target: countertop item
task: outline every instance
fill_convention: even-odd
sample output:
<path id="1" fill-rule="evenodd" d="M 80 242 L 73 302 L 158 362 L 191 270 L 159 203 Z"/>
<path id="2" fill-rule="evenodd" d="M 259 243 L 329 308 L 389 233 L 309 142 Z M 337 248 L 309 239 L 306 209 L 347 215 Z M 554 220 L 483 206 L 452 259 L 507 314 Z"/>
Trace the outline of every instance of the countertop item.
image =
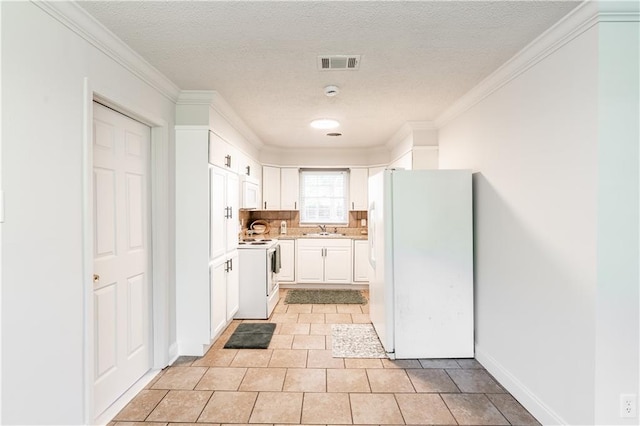
<path id="1" fill-rule="evenodd" d="M 269 233 L 270 229 L 270 226 L 268 222 L 264 220 L 256 220 L 250 225 L 250 229 L 254 231 L 255 234 L 265 234 Z"/>

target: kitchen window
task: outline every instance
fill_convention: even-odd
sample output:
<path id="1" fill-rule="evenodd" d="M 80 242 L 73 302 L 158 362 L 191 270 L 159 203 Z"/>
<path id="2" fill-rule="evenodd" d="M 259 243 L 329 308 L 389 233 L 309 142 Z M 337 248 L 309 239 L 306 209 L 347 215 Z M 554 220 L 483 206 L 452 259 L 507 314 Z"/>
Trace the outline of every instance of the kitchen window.
<path id="1" fill-rule="evenodd" d="M 301 169 L 300 174 L 300 224 L 327 224 L 344 225 L 348 224 L 348 178 L 349 174 L 347 169 Z"/>

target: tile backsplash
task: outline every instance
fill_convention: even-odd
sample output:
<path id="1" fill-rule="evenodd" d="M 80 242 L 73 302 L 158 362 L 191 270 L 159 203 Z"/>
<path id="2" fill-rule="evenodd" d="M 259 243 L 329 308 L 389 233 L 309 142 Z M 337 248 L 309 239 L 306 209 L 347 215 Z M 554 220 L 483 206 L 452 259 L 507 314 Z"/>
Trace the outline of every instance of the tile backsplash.
<path id="1" fill-rule="evenodd" d="M 288 230 L 293 234 L 297 234 L 296 229 L 300 228 L 300 218 L 299 211 L 293 211 L 285 210 L 279 211 L 257 210 L 240 210 L 239 218 L 241 222 L 243 235 L 254 220 L 263 220 L 268 222 L 271 229 L 270 234 L 278 234 L 281 221 L 286 221 Z M 348 235 L 357 235 L 368 228 L 361 226 L 361 219 L 367 219 L 367 211 L 349 211 L 349 223 L 347 227 L 342 226 L 338 228 L 338 232 L 344 233 Z M 333 230 L 334 226 L 328 225 L 327 230 Z M 305 227 L 305 232 L 307 232 L 308 227 Z"/>

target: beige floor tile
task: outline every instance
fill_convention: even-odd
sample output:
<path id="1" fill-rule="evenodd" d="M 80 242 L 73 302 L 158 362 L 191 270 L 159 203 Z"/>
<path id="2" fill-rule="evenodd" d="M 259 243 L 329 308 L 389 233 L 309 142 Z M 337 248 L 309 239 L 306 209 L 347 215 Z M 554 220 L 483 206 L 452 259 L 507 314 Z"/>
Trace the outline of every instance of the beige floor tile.
<path id="1" fill-rule="evenodd" d="M 320 324 L 324 324 L 325 322 L 325 314 L 321 313 L 300 313 L 299 316 L 298 322 L 301 323 Z"/>
<path id="2" fill-rule="evenodd" d="M 111 422 L 106 425 L 108 426 L 166 426 L 169 424 L 166 422 L 138 422 L 127 421 L 123 422 Z M 171 423 L 171 426 L 178 425 L 193 425 L 190 423 Z M 205 426 L 206 424 L 196 425 L 194 426 Z"/>
<path id="3" fill-rule="evenodd" d="M 249 368 L 246 373 L 239 388 L 240 391 L 281 391 L 283 386 L 286 370 L 285 368 Z"/>
<path id="4" fill-rule="evenodd" d="M 460 391 L 455 384 L 443 369 L 407 369 L 406 371 L 416 391 L 420 393 L 431 393 L 440 392 L 455 393 Z"/>
<path id="5" fill-rule="evenodd" d="M 220 424 L 214 423 L 203 423 L 198 422 L 194 423 L 171 423 L 171 425 L 169 426 L 220 426 Z M 150 424 L 148 423 L 143 426 L 156 426 L 156 424 Z"/>
<path id="6" fill-rule="evenodd" d="M 289 305 L 286 305 L 282 303 L 280 303 L 274 308 L 273 312 L 274 314 L 277 313 L 286 313 Z"/>
<path id="7" fill-rule="evenodd" d="M 361 308 L 363 313 L 367 313 L 368 315 L 369 311 L 369 304 L 365 304 L 367 305 L 362 305 Z"/>
<path id="8" fill-rule="evenodd" d="M 284 393 L 270 392 L 261 392 L 259 395 L 250 418 L 250 423 L 300 423 L 303 395 L 302 393 L 288 392 Z"/>
<path id="9" fill-rule="evenodd" d="M 493 404 L 511 424 L 518 425 L 539 425 L 540 423 L 514 398 L 508 394 L 488 394 L 486 395 Z"/>
<path id="10" fill-rule="evenodd" d="M 362 313 L 361 305 L 357 304 L 337 304 L 336 307 L 337 313 L 359 314 L 363 314 Z"/>
<path id="11" fill-rule="evenodd" d="M 213 392 L 209 391 L 197 391 L 171 390 L 150 414 L 145 421 L 151 422 L 155 421 L 168 422 L 195 422 L 211 396 Z"/>
<path id="12" fill-rule="evenodd" d="M 144 388 L 145 389 L 151 389 L 151 388 L 164 374 L 166 370 L 160 370 Z"/>
<path id="13" fill-rule="evenodd" d="M 302 415 L 302 423 L 317 424 L 352 424 L 349 395 L 345 393 L 306 393 L 304 397 Z"/>
<path id="14" fill-rule="evenodd" d="M 293 340 L 293 335 L 279 334 L 273 334 L 268 349 L 291 349 L 292 344 Z"/>
<path id="15" fill-rule="evenodd" d="M 252 349 L 243 349 L 239 350 L 237 354 L 231 363 L 231 367 L 266 367 L 268 364 L 272 354 L 272 350 Z"/>
<path id="16" fill-rule="evenodd" d="M 165 373 L 152 387 L 152 389 L 172 389 L 193 390 L 207 370 L 207 367 L 170 367 Z"/>
<path id="17" fill-rule="evenodd" d="M 198 420 L 200 422 L 227 423 L 248 423 L 252 410 L 258 394 L 257 392 L 215 392 L 206 406 Z"/>
<path id="18" fill-rule="evenodd" d="M 229 366 L 237 354 L 238 350 L 234 349 L 210 349 L 205 355 L 205 356 L 193 362 L 191 366 L 225 367 Z"/>
<path id="19" fill-rule="evenodd" d="M 365 369 L 327 369 L 327 392 L 370 392 L 369 384 Z"/>
<path id="20" fill-rule="evenodd" d="M 420 359 L 419 361 L 423 368 L 432 368 L 445 369 L 460 368 L 459 364 L 455 360 L 451 359 Z"/>
<path id="21" fill-rule="evenodd" d="M 443 394 L 442 397 L 456 420 L 461 425 L 490 425 L 494 426 L 501 425 L 509 425 L 509 423 L 484 394 Z"/>
<path id="22" fill-rule="evenodd" d="M 367 324 L 372 322 L 368 313 L 366 314 L 351 314 L 352 320 L 353 323 L 360 324 Z"/>
<path id="23" fill-rule="evenodd" d="M 270 367 L 303 368 L 306 366 L 307 360 L 307 350 L 291 349 L 274 349 L 269 365 Z M 298 338 L 302 336 L 294 336 Z"/>
<path id="24" fill-rule="evenodd" d="M 309 334 L 310 324 L 306 323 L 288 323 L 286 324 L 279 324 L 280 328 L 278 330 L 278 334 L 285 335 Z"/>
<path id="25" fill-rule="evenodd" d="M 456 361 L 459 365 L 461 368 L 468 369 L 483 369 L 484 367 L 476 360 L 472 358 L 468 358 L 470 359 L 456 359 Z"/>
<path id="26" fill-rule="evenodd" d="M 347 324 L 352 323 L 352 318 L 351 314 L 326 313 L 328 314 L 325 314 L 325 322 L 328 324 Z"/>
<path id="27" fill-rule="evenodd" d="M 325 336 L 319 335 L 295 335 L 293 340 L 292 349 L 313 349 L 322 350 L 326 349 L 326 341 Z"/>
<path id="28" fill-rule="evenodd" d="M 283 387 L 283 391 L 288 392 L 326 392 L 326 369 L 298 368 L 288 368 Z"/>
<path id="29" fill-rule="evenodd" d="M 457 425 L 456 421 L 439 394 L 396 394 L 396 400 L 399 406 L 405 421 L 407 424 L 422 425 Z"/>
<path id="30" fill-rule="evenodd" d="M 298 321 L 298 314 L 296 313 L 273 313 L 269 322 L 286 324 L 289 323 L 297 323 Z"/>
<path id="31" fill-rule="evenodd" d="M 201 357 L 193 356 L 179 356 L 171 365 L 171 367 L 186 367 L 191 366 L 192 363 L 200 358 Z"/>
<path id="32" fill-rule="evenodd" d="M 381 359 L 384 368 L 403 368 L 407 369 L 411 368 L 416 369 L 422 368 L 420 362 L 416 359 L 395 360 L 385 359 Z"/>
<path id="33" fill-rule="evenodd" d="M 505 393 L 504 389 L 484 370 L 472 369 L 447 369 L 446 371 L 458 387 L 462 393 Z"/>
<path id="34" fill-rule="evenodd" d="M 226 390 L 233 391 L 238 390 L 247 370 L 246 368 L 211 367 L 204 375 L 196 387 L 197 390 Z"/>
<path id="35" fill-rule="evenodd" d="M 320 324 L 312 323 L 310 327 L 310 334 L 313 335 L 331 335 L 332 333 L 332 324 L 323 324 L 325 323 Z"/>
<path id="36" fill-rule="evenodd" d="M 393 394 L 365 394 L 355 393 L 350 395 L 350 400 L 354 424 L 377 424 L 381 425 L 386 424 L 400 425 L 404 423 L 400 410 Z"/>
<path id="37" fill-rule="evenodd" d="M 117 414 L 114 420 L 119 421 L 144 421 L 147 417 L 168 392 L 167 390 L 143 390 L 130 402 L 126 405 L 124 409 Z"/>
<path id="38" fill-rule="evenodd" d="M 407 392 L 412 393 L 416 392 L 404 369 L 383 369 L 377 368 L 375 369 L 367 369 L 367 374 L 372 392 L 378 392 L 382 393 L 387 392 L 402 393 Z"/>
<path id="39" fill-rule="evenodd" d="M 287 311 L 287 313 L 296 313 L 300 314 L 304 313 L 308 314 L 312 312 L 312 305 L 308 304 L 293 304 L 289 305 L 286 306 L 288 306 Z"/>
<path id="40" fill-rule="evenodd" d="M 335 304 L 316 304 L 312 305 L 312 312 L 315 313 L 324 313 L 322 314 L 331 313 L 337 313 L 337 309 Z"/>
<path id="41" fill-rule="evenodd" d="M 332 358 L 332 350 L 308 350 L 307 368 L 320 368 L 341 369 L 345 367 L 344 358 Z"/>
<path id="42" fill-rule="evenodd" d="M 382 359 L 366 358 L 345 358 L 345 368 L 383 368 Z"/>

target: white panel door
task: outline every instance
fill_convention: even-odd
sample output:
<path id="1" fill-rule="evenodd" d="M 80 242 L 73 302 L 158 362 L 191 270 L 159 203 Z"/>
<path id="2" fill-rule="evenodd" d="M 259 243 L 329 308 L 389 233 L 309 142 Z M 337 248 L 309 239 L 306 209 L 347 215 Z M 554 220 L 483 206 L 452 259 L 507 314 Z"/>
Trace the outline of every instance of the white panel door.
<path id="1" fill-rule="evenodd" d="M 94 102 L 93 145 L 93 165 L 94 269 L 94 416 L 103 412 L 150 368 L 150 298 L 149 193 L 148 186 L 149 172 L 150 128 Z"/>
<path id="2" fill-rule="evenodd" d="M 210 261 L 225 254 L 226 246 L 227 218 L 229 214 L 228 206 L 226 203 L 226 172 L 218 167 L 209 166 L 210 180 L 209 184 L 210 196 L 210 209 L 209 213 L 210 219 Z"/>
<path id="3" fill-rule="evenodd" d="M 227 269 L 226 284 L 226 320 L 230 322 L 238 311 L 239 307 L 239 261 L 238 251 L 234 251 L 229 257 L 229 265 Z"/>
<path id="4" fill-rule="evenodd" d="M 324 279 L 324 247 L 316 245 L 308 241 L 300 240 L 299 239 L 298 244 L 296 260 L 296 266 L 297 282 L 302 283 L 321 283 Z"/>
<path id="5" fill-rule="evenodd" d="M 238 247 L 238 238 L 240 229 L 239 216 L 239 197 L 240 183 L 237 175 L 231 173 L 227 173 L 226 179 L 226 205 L 229 211 L 226 223 L 226 251 L 232 251 Z"/>
<path id="6" fill-rule="evenodd" d="M 299 183 L 299 168 L 281 168 L 280 172 L 281 196 L 280 208 L 283 210 L 299 210 L 299 196 L 300 192 Z"/>
<path id="7" fill-rule="evenodd" d="M 210 330 L 210 336 L 212 339 L 218 336 L 222 331 L 226 324 L 226 303 L 227 299 L 226 292 L 227 259 L 224 257 L 220 257 L 210 265 L 210 317 L 211 321 Z"/>
<path id="8" fill-rule="evenodd" d="M 330 283 L 352 283 L 352 263 L 351 240 L 342 240 L 349 245 L 344 245 L 342 244 L 334 246 L 328 246 L 324 249 L 325 259 L 325 269 L 324 273 L 325 277 L 325 282 Z"/>

